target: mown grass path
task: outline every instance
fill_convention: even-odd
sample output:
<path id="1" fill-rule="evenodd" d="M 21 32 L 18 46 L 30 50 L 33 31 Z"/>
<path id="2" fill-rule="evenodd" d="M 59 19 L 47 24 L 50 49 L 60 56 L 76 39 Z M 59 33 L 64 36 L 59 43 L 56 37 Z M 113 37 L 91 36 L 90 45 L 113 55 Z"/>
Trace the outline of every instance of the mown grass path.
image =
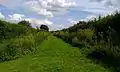
<path id="1" fill-rule="evenodd" d="M 16 60 L 6 62 L 2 63 L 0 63 L 0 72 L 110 72 L 110 71 L 99 65 L 97 65 L 93 63 L 92 62 L 92 61 L 88 59 L 83 56 L 78 48 L 71 47 L 69 44 L 67 44 L 63 41 L 53 36 L 49 36 L 47 40 L 46 40 L 41 44 L 39 48 L 40 48 L 40 52 L 36 54 L 32 55 L 25 56 Z"/>

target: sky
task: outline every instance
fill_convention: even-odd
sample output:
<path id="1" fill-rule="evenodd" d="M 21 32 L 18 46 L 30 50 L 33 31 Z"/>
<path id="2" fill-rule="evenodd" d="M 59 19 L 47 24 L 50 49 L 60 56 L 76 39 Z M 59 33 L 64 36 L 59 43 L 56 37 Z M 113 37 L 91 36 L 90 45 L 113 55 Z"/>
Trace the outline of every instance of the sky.
<path id="1" fill-rule="evenodd" d="M 42 25 L 40 24 L 44 24 L 48 26 L 49 26 L 50 30 L 59 30 L 64 28 L 68 28 L 68 27 L 73 25 L 79 22 L 80 21 L 86 21 L 94 18 L 100 15 L 103 16 L 110 14 L 120 9 L 120 0 L 0 0 L 0 19 L 15 23 L 19 22 L 23 20 L 29 21 L 32 25 L 34 27 Z"/>

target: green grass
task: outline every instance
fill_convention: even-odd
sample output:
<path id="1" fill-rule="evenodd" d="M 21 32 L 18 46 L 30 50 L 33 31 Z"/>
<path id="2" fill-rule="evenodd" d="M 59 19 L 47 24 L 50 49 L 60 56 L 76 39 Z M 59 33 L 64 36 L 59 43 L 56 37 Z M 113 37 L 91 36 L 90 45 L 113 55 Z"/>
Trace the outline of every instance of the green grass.
<path id="1" fill-rule="evenodd" d="M 110 70 L 109 69 L 105 69 L 105 68 L 97 64 L 95 64 L 90 60 L 83 56 L 78 48 L 71 47 L 69 44 L 67 44 L 63 41 L 55 37 L 51 36 L 49 36 L 47 41 L 46 39 L 42 44 L 41 44 L 39 48 L 40 50 L 40 52 L 36 53 L 37 54 L 25 56 L 16 60 L 6 62 L 2 63 L 0 63 L 0 72 L 110 72 Z"/>

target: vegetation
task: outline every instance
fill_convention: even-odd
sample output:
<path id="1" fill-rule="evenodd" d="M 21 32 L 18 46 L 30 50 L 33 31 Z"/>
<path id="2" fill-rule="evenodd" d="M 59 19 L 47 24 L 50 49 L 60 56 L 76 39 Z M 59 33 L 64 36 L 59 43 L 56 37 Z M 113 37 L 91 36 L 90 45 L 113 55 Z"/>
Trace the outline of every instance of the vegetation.
<path id="1" fill-rule="evenodd" d="M 38 26 L 36 29 L 32 27 L 30 23 L 26 21 L 22 21 L 17 24 L 13 24 L 5 21 L 0 21 L 0 70 L 3 72 L 31 72 L 111 72 L 111 70 L 113 70 L 112 72 L 120 72 L 120 31 L 119 27 L 120 23 L 120 12 L 115 13 L 107 16 L 96 18 L 94 20 L 86 21 L 88 22 L 81 21 L 77 24 L 68 28 L 62 30 L 54 31 L 50 32 L 55 36 L 50 35 L 48 26 L 44 25 L 41 25 L 38 29 Z M 71 44 L 70 46 L 62 41 L 63 40 L 68 43 Z M 78 48 L 72 47 L 71 47 L 71 45 L 76 47 Z M 63 39 L 62 40 L 58 39 L 59 38 Z"/>
<path id="2" fill-rule="evenodd" d="M 42 25 L 41 24 L 40 29 L 45 31 L 49 31 L 49 30 L 48 26 L 44 25 Z"/>
<path id="3" fill-rule="evenodd" d="M 120 39 L 120 13 L 118 12 L 115 13 L 107 16 L 101 17 L 100 15 L 99 18 L 95 18 L 94 20 L 91 20 L 87 22 L 83 22 L 81 21 L 77 24 L 76 24 L 73 26 L 66 29 L 61 30 L 53 32 L 54 36 L 56 36 L 62 39 L 68 43 L 72 44 L 71 45 L 79 47 L 86 56 L 93 59 L 97 64 L 98 62 L 106 67 L 110 68 L 112 67 L 115 71 L 116 72 L 120 71 L 120 41 L 119 43 Z"/>
<path id="4" fill-rule="evenodd" d="M 31 24 L 27 21 L 23 20 L 25 21 L 21 21 L 17 24 L 22 25 L 27 27 L 31 27 Z"/>
<path id="5" fill-rule="evenodd" d="M 27 21 L 22 21 L 17 24 L 12 24 L 8 22 L 2 21 L 0 21 L 0 61 L 6 61 L 15 59 L 27 54 L 29 54 L 37 51 L 37 47 L 42 41 L 46 39 L 49 34 L 49 33 L 41 31 L 41 33 L 39 30 L 39 32 L 35 29 L 29 26 L 30 23 L 26 22 Z"/>
<path id="6" fill-rule="evenodd" d="M 35 29 L 31 27 L 26 26 L 19 24 L 12 24 L 4 21 L 0 21 L 0 26 L 1 32 L 0 37 L 1 35 L 0 48 L 0 70 L 3 72 L 85 72 L 83 71 L 90 72 L 109 72 L 110 70 L 103 67 L 99 65 L 94 64 L 91 60 L 86 58 L 81 52 L 78 48 L 71 47 L 71 46 L 65 43 L 61 40 L 51 35 L 47 32 L 43 30 L 38 29 L 40 28 Z M 69 33 L 67 31 L 65 36 L 69 37 L 68 36 Z M 86 30 L 84 31 L 88 32 L 91 30 Z M 81 33 L 83 32 L 82 30 Z M 42 41 L 45 40 L 44 42 Z M 85 34 L 86 36 L 86 33 Z"/>
<path id="7" fill-rule="evenodd" d="M 103 67 L 99 65 L 95 64 L 89 59 L 86 58 L 81 52 L 78 48 L 71 47 L 70 45 L 59 39 L 53 36 L 49 36 L 48 39 L 43 42 L 42 43 L 38 48 L 39 48 L 39 52 L 38 52 L 35 54 L 28 55 L 19 59 L 15 60 L 2 63 L 0 63 L 0 68 L 1 72 L 111 72 L 110 70 Z"/>

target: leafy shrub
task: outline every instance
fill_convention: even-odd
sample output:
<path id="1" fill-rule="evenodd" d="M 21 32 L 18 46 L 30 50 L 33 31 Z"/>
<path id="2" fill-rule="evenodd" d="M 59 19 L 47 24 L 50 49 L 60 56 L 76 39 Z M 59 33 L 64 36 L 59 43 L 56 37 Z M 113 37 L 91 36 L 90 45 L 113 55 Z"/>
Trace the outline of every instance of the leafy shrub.
<path id="1" fill-rule="evenodd" d="M 41 25 L 40 28 L 42 30 L 49 31 L 49 29 L 47 25 Z"/>
<path id="2" fill-rule="evenodd" d="M 90 29 L 79 29 L 81 30 L 77 31 L 77 35 L 76 35 L 79 40 L 82 41 L 82 40 L 91 41 L 94 33 L 94 31 Z"/>
<path id="3" fill-rule="evenodd" d="M 9 40 L 7 40 L 0 44 L 1 48 L 0 46 L 0 57 L 3 61 L 7 60 L 10 60 L 15 59 L 23 55 L 24 55 L 34 52 L 38 50 L 37 46 L 45 39 L 47 38 L 48 34 L 48 33 L 41 32 L 36 34 L 35 35 L 31 34 L 30 34 L 26 36 L 19 36 L 15 38 L 13 38 Z"/>
<path id="4" fill-rule="evenodd" d="M 43 40 L 45 40 L 49 34 L 48 32 L 38 31 L 38 30 L 31 27 L 29 22 L 25 21 L 22 21 L 17 24 L 10 23 L 5 21 L 1 21 L 0 19 L 0 61 L 12 60 L 27 54 L 33 53 L 38 51 L 39 49 L 37 48 Z"/>
<path id="5" fill-rule="evenodd" d="M 120 27 L 119 29 L 120 25 L 120 12 L 117 12 L 115 13 L 107 16 L 96 18 L 87 22 L 80 22 L 76 24 L 75 25 L 65 29 L 53 32 L 54 35 L 62 39 L 66 42 L 71 44 L 72 45 L 79 47 L 80 47 L 80 48 L 84 53 L 86 55 L 92 54 L 94 56 L 98 58 L 98 60 L 105 59 L 103 60 L 102 61 L 109 66 L 118 67 L 120 68 L 120 61 L 119 63 L 120 57 Z M 109 61 L 108 59 L 111 59 L 110 62 Z M 109 62 L 108 64 L 107 61 Z M 113 64 L 110 63 L 112 63 L 113 61 Z M 73 42 L 70 42 L 71 41 Z"/>
<path id="6" fill-rule="evenodd" d="M 105 43 L 107 44 L 104 43 L 102 44 L 98 44 L 94 46 L 90 46 L 92 47 L 86 49 L 86 52 L 84 49 L 84 54 L 86 54 L 88 58 L 90 58 L 96 62 L 94 63 L 100 63 L 101 65 L 101 62 L 104 66 L 113 68 L 114 70 L 118 70 L 116 69 L 120 68 L 120 51 L 119 46 L 113 46 L 109 44 Z M 120 70 L 118 71 L 119 72 Z"/>
<path id="7" fill-rule="evenodd" d="M 10 23 L 3 21 L 0 20 L 0 37 L 1 41 L 5 39 L 9 39 L 17 36 L 23 35 L 27 35 L 31 33 L 37 33 L 37 30 L 33 28 L 22 25 Z"/>
<path id="8" fill-rule="evenodd" d="M 25 21 L 21 21 L 17 24 L 28 27 L 32 27 L 31 24 L 32 23 L 28 23 L 30 22 L 23 20 Z"/>

